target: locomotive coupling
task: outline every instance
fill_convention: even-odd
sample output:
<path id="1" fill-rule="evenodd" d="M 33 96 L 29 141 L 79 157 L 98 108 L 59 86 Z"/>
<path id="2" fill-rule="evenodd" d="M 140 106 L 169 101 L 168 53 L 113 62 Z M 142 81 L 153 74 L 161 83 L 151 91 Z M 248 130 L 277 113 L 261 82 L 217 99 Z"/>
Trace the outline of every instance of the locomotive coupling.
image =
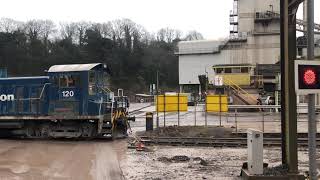
<path id="1" fill-rule="evenodd" d="M 136 120 L 135 116 L 131 116 L 133 117 L 128 117 L 127 119 L 128 121 L 132 121 L 135 122 L 135 118 Z"/>

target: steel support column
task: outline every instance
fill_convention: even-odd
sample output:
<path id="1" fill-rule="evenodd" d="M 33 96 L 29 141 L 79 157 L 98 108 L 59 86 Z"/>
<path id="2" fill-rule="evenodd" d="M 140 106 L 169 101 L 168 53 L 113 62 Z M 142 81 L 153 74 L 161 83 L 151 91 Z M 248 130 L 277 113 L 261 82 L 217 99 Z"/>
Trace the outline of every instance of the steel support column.
<path id="1" fill-rule="evenodd" d="M 289 8 L 289 4 L 292 5 L 297 0 L 281 0 L 281 62 L 281 119 L 282 141 L 282 163 L 288 166 L 289 172 L 290 173 L 294 174 L 298 173 L 298 167 L 297 144 L 297 123 L 296 96 L 294 82 L 294 61 L 296 58 L 296 13 L 297 7 L 293 7 Z"/>
<path id="2" fill-rule="evenodd" d="M 317 126 L 315 114 L 315 94 L 309 94 L 308 97 L 308 135 L 309 157 L 309 170 L 310 180 L 314 180 L 318 179 L 317 174 L 316 153 L 317 155 L 316 144 L 316 140 Z M 307 56 L 308 60 L 314 60 L 314 0 L 308 0 L 307 3 L 307 52 Z"/>

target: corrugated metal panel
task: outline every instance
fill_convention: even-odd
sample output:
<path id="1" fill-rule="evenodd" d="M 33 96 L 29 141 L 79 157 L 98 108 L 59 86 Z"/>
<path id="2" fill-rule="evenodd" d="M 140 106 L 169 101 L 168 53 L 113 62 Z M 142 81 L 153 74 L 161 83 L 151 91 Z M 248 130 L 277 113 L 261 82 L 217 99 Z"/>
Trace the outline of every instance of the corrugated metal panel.
<path id="1" fill-rule="evenodd" d="M 101 63 L 93 63 L 91 64 L 79 64 L 63 65 L 55 65 L 50 67 L 48 71 L 49 72 L 66 72 L 83 71 L 88 71 L 99 65 L 101 65 Z"/>
<path id="2" fill-rule="evenodd" d="M 202 40 L 200 41 L 182 41 L 178 43 L 179 50 L 178 54 L 203 54 L 212 53 L 216 53 L 220 52 L 219 46 L 223 44 L 221 41 L 208 41 Z"/>

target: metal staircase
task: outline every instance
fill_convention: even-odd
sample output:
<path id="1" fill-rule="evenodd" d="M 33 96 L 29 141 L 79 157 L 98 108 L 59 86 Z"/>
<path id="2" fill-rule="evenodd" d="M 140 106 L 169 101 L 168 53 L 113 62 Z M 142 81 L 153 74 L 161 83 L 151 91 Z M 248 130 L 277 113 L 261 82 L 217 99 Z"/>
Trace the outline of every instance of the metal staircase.
<path id="1" fill-rule="evenodd" d="M 230 90 L 232 90 L 233 94 L 238 98 L 244 103 L 247 105 L 254 105 L 258 104 L 258 101 L 256 97 L 250 94 L 245 90 L 231 80 L 226 78 L 224 78 L 224 84 L 229 87 Z"/>

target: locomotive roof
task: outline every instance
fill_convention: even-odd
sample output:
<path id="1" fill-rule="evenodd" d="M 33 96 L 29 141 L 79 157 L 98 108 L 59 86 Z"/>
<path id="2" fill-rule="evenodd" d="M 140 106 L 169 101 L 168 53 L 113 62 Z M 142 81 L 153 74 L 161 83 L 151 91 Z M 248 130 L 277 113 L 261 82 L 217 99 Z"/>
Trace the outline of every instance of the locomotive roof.
<path id="1" fill-rule="evenodd" d="M 49 79 L 49 76 L 29 76 L 25 77 L 12 77 L 0 78 L 0 80 L 34 80 L 45 79 Z"/>
<path id="2" fill-rule="evenodd" d="M 40 84 L 47 83 L 49 80 L 49 76 L 34 76 L 30 77 L 14 77 L 0 78 L 0 86 L 3 85 L 25 85 Z"/>
<path id="3" fill-rule="evenodd" d="M 92 70 L 94 68 L 98 66 L 102 66 L 104 64 L 100 63 L 94 63 L 90 64 L 76 64 L 60 65 L 55 65 L 50 67 L 48 71 L 49 73 L 52 72 L 70 72 L 87 71 Z M 105 68 L 107 67 L 102 67 Z"/>

